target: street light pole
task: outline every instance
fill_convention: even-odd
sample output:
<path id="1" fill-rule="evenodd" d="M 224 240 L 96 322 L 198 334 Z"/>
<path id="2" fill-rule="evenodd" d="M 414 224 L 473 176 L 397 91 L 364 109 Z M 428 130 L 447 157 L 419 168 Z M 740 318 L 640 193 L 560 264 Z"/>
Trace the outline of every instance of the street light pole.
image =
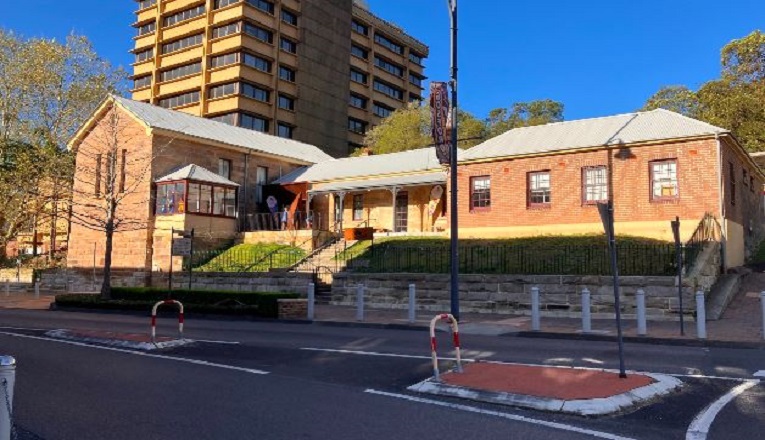
<path id="1" fill-rule="evenodd" d="M 451 253 L 451 281 L 450 286 L 451 290 L 450 301 L 452 315 L 458 322 L 460 317 L 459 308 L 459 276 L 458 227 L 457 172 L 457 141 L 458 137 L 457 130 L 458 125 L 457 114 L 457 0 L 447 0 L 451 21 L 451 86 L 452 90 L 451 103 L 451 135 L 450 168 L 451 206 L 451 237 L 450 241 Z"/>

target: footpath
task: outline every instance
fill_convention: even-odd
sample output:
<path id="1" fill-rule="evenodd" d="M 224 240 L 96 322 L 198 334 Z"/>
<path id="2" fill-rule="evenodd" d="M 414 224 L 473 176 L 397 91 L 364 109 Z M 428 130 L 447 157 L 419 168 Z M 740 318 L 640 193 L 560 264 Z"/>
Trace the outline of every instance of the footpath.
<path id="1" fill-rule="evenodd" d="M 454 363 L 451 368 L 407 388 L 412 392 L 433 394 L 541 410 L 592 416 L 609 414 L 648 404 L 663 395 L 671 393 L 682 386 L 682 382 L 668 375 L 629 372 L 626 378 L 620 377 L 617 371 L 585 368 L 519 365 L 490 362 L 472 362 L 462 365 L 462 372 L 457 372 Z M 697 337 L 695 320 L 689 316 L 685 321 L 685 335 L 681 335 L 679 321 L 648 321 L 647 336 L 638 336 L 635 320 L 623 319 L 623 334 L 626 342 L 765 349 L 762 331 L 763 320 L 759 294 L 765 287 L 765 273 L 755 272 L 745 278 L 738 293 L 719 320 L 707 321 L 707 337 L 703 340 Z M 464 313 L 459 319 L 459 334 L 591 340 L 616 340 L 615 319 L 593 319 L 591 332 L 583 333 L 581 320 L 573 318 L 541 317 L 541 331 L 531 331 L 531 317 L 522 315 Z M 363 322 L 356 319 L 356 308 L 346 306 L 316 305 L 314 325 L 406 329 L 426 331 L 436 313 L 418 311 L 416 321 L 409 323 L 406 309 L 366 309 Z M 48 336 L 96 344 L 138 349 L 156 349 L 144 335 L 136 335 L 71 329 L 51 332 Z M 54 296 L 51 292 L 42 292 L 38 299 L 31 293 L 0 294 L 0 309 L 31 309 L 48 310 Z M 161 346 L 171 347 L 177 344 L 163 338 Z M 449 328 L 441 323 L 439 329 Z"/>

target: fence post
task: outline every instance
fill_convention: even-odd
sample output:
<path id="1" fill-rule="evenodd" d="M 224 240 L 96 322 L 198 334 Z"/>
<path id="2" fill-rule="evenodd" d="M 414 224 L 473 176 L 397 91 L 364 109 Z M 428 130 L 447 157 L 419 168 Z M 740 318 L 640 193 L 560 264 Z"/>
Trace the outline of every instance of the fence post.
<path id="1" fill-rule="evenodd" d="M 40 283 L 39 281 L 35 281 L 34 288 L 34 295 L 35 299 L 39 299 L 40 295 Z"/>
<path id="2" fill-rule="evenodd" d="M 364 321 L 364 284 L 357 284 L 357 306 L 356 317 L 357 321 Z"/>
<path id="3" fill-rule="evenodd" d="M 16 362 L 14 358 L 10 356 L 0 356 L 0 440 L 10 440 L 12 431 L 13 422 L 12 418 L 13 396 L 15 380 L 15 376 Z"/>
<path id="4" fill-rule="evenodd" d="M 408 300 L 409 298 L 408 307 L 408 323 L 413 324 L 416 318 L 415 305 L 415 301 L 416 289 L 415 284 L 409 284 L 409 295 Z"/>
<path id="5" fill-rule="evenodd" d="M 531 313 L 532 331 L 540 331 L 540 307 L 539 288 L 535 286 L 531 288 Z"/>
<path id="6" fill-rule="evenodd" d="M 307 320 L 314 320 L 315 292 L 315 283 L 308 283 L 308 295 L 307 302 L 308 300 L 307 309 Z"/>
<path id="7" fill-rule="evenodd" d="M 703 291 L 696 291 L 696 309 L 697 337 L 700 339 L 707 339 L 706 326 L 705 300 Z"/>
<path id="8" fill-rule="evenodd" d="M 643 289 L 638 289 L 636 293 L 637 313 L 637 332 L 638 336 L 646 336 L 647 332 L 646 315 L 645 293 Z"/>
<path id="9" fill-rule="evenodd" d="M 765 291 L 764 291 L 760 293 L 761 304 L 762 314 L 762 323 L 763 339 L 765 339 Z"/>
<path id="10" fill-rule="evenodd" d="M 589 290 L 585 287 L 582 292 L 582 330 L 584 334 L 591 333 L 591 294 Z"/>

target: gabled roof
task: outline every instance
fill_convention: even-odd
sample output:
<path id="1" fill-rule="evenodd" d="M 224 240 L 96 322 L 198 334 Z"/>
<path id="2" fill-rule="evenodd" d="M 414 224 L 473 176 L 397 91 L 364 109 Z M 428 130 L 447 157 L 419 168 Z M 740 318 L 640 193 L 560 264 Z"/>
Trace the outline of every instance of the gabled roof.
<path id="1" fill-rule="evenodd" d="M 478 160 L 499 157 L 518 156 L 587 148 L 631 144 L 644 142 L 728 133 L 728 130 L 663 109 L 650 111 L 631 113 L 605 117 L 562 122 L 530 127 L 516 128 L 484 142 L 468 150 L 462 155 L 461 160 L 465 161 Z"/>
<path id="2" fill-rule="evenodd" d="M 217 174 L 210 171 L 203 167 L 194 164 L 190 164 L 182 167 L 162 177 L 156 179 L 155 183 L 167 182 L 185 180 L 191 180 L 199 182 L 225 185 L 230 186 L 238 186 L 240 185 Z"/>
<path id="3" fill-rule="evenodd" d="M 442 171 L 443 167 L 439 164 L 434 147 L 425 148 L 395 153 L 354 157 L 330 160 L 307 167 L 300 168 L 280 178 L 276 183 L 283 184 L 303 182 L 318 182 L 397 174 L 405 174 Z M 461 157 L 463 153 L 459 152 L 457 157 Z"/>
<path id="4" fill-rule="evenodd" d="M 78 132 L 70 144 L 76 141 L 85 134 L 96 121 L 99 115 L 110 102 L 114 102 L 136 118 L 148 128 L 164 130 L 204 140 L 210 140 L 236 147 L 244 148 L 269 155 L 278 156 L 302 164 L 311 164 L 333 159 L 316 146 L 243 128 L 169 109 L 112 95 L 108 98 L 91 119 Z"/>

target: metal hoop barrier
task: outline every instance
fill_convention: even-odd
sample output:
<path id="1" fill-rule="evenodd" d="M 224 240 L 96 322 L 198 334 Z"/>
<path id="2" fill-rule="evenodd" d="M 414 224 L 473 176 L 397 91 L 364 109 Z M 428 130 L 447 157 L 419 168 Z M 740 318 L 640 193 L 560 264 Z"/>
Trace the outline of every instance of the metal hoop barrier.
<path id="1" fill-rule="evenodd" d="M 452 331 L 453 341 L 455 349 L 457 366 L 456 367 L 456 371 L 460 373 L 463 371 L 461 362 L 460 343 L 459 338 L 458 323 L 451 314 L 439 314 L 432 319 L 430 323 L 430 328 L 431 348 L 434 376 L 436 380 L 440 380 L 437 355 L 437 344 L 435 334 L 435 325 L 440 320 L 444 320 L 449 324 Z"/>
<path id="2" fill-rule="evenodd" d="M 156 316 L 158 307 L 163 304 L 177 304 L 179 307 L 179 339 L 183 339 L 184 313 L 184 308 L 181 302 L 174 300 L 165 300 L 157 302 L 152 308 L 151 323 L 151 337 L 152 343 L 156 344 Z"/>

